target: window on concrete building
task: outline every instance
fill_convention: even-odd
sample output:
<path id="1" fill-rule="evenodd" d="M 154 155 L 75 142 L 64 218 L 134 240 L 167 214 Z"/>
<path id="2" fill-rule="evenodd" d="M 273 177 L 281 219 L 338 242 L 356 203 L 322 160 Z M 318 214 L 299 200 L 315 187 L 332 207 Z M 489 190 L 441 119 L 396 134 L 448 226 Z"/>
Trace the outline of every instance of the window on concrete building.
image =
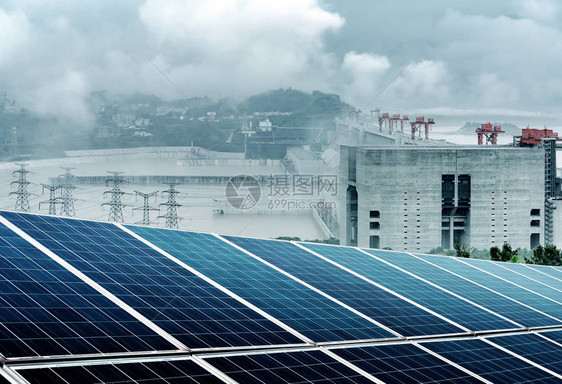
<path id="1" fill-rule="evenodd" d="M 471 198 L 471 175 L 458 175 L 458 207 L 469 207 Z"/>
<path id="2" fill-rule="evenodd" d="M 370 243 L 369 247 L 372 248 L 380 248 L 380 236 L 370 236 Z"/>
<path id="3" fill-rule="evenodd" d="M 455 189 L 454 183 L 455 175 L 442 175 L 442 207 L 445 208 L 450 207 L 454 207 Z"/>
<path id="4" fill-rule="evenodd" d="M 531 209 L 530 214 L 532 216 L 540 216 L 540 209 Z"/>
<path id="5" fill-rule="evenodd" d="M 372 211 L 370 211 L 370 218 L 380 218 L 380 211 L 376 210 Z"/>
<path id="6" fill-rule="evenodd" d="M 540 245 L 540 234 L 536 233 L 534 233 L 530 235 L 530 249 L 533 249 L 539 245 Z"/>
<path id="7" fill-rule="evenodd" d="M 370 222 L 370 229 L 380 229 L 380 223 L 378 222 Z"/>
<path id="8" fill-rule="evenodd" d="M 533 227 L 540 227 L 540 220 L 531 220 L 530 226 L 531 225 Z"/>

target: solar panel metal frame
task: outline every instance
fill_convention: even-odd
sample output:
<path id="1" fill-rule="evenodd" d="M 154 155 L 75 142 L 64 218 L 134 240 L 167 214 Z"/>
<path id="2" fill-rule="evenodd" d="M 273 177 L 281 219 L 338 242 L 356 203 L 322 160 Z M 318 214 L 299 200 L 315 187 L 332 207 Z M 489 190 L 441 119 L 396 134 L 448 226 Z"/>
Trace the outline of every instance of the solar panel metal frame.
<path id="1" fill-rule="evenodd" d="M 118 367 L 122 365 L 144 363 L 175 362 L 190 361 L 202 368 L 212 375 L 226 383 L 238 384 L 235 381 L 197 355 L 186 355 L 182 356 L 172 356 L 168 357 L 148 356 L 129 358 L 118 357 L 111 359 L 84 360 L 52 362 L 51 361 L 23 364 L 11 364 L 9 368 L 15 375 L 25 377 L 21 372 L 39 369 L 59 368 L 80 367 L 105 366 L 114 366 Z"/>

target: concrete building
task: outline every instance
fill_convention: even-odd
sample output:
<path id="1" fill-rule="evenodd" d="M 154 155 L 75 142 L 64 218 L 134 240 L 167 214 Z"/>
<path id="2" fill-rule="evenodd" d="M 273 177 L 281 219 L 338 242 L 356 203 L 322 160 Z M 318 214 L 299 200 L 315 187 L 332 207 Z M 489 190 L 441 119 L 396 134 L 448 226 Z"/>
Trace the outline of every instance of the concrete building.
<path id="1" fill-rule="evenodd" d="M 394 146 L 390 147 L 352 147 L 342 146 L 340 156 L 340 181 L 341 189 L 340 238 L 342 244 L 378 248 L 390 247 L 394 250 L 427 252 L 436 247 L 453 248 L 455 238 L 468 246 L 480 249 L 488 249 L 492 246 L 502 246 L 505 241 L 513 246 L 530 249 L 545 242 L 545 149 L 541 147 L 524 148 L 491 146 L 455 147 Z"/>

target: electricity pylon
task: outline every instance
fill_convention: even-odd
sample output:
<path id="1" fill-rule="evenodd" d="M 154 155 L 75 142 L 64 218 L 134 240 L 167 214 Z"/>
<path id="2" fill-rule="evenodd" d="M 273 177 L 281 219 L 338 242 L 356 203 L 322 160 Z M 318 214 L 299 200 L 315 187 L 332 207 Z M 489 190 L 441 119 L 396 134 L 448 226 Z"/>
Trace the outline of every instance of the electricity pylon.
<path id="1" fill-rule="evenodd" d="M 17 174 L 18 180 L 11 182 L 11 185 L 17 184 L 17 191 L 9 193 L 9 195 L 16 195 L 15 211 L 30 212 L 29 198 L 30 194 L 27 189 L 28 185 L 31 184 L 27 179 L 27 174 L 32 173 L 24 168 L 29 164 L 19 163 L 15 163 L 21 168 L 17 170 L 12 172 L 13 176 Z"/>
<path id="2" fill-rule="evenodd" d="M 61 206 L 60 214 L 64 216 L 74 217 L 75 215 L 74 201 L 76 200 L 73 196 L 73 191 L 77 188 L 75 185 L 75 176 L 69 172 L 75 168 L 68 167 L 61 167 L 61 169 L 65 170 L 64 174 L 58 176 L 59 187 L 62 189 Z"/>
<path id="3" fill-rule="evenodd" d="M 144 202 L 142 207 L 137 207 L 133 208 L 133 211 L 138 210 L 143 210 L 143 220 L 135 223 L 136 224 L 151 225 L 150 218 L 150 210 L 161 210 L 158 208 L 150 206 L 149 201 L 150 197 L 155 196 L 155 202 L 158 191 L 153 192 L 149 193 L 143 193 L 139 191 L 135 190 L 135 194 L 143 198 Z"/>
<path id="4" fill-rule="evenodd" d="M 45 189 L 49 190 L 49 200 L 39 202 L 39 211 L 41 208 L 41 204 L 49 203 L 49 214 L 52 215 L 56 215 L 56 205 L 57 203 L 61 203 L 60 198 L 56 198 L 56 191 L 60 189 L 60 186 L 47 185 L 47 184 L 42 183 L 43 190 L 42 191 L 44 194 L 45 190 Z"/>
<path id="5" fill-rule="evenodd" d="M 102 203 L 102 207 L 108 205 L 110 206 L 110 210 L 108 218 L 108 221 L 115 222 L 123 222 L 123 209 L 126 205 L 121 202 L 122 195 L 129 194 L 120 190 L 120 185 L 126 182 L 123 176 L 119 176 L 124 172 L 117 172 L 107 171 L 114 176 L 107 179 L 106 182 L 106 186 L 112 185 L 112 189 L 104 192 L 103 196 L 105 197 L 107 194 L 111 194 L 111 201 L 108 203 Z"/>
<path id="6" fill-rule="evenodd" d="M 164 193 L 168 195 L 168 201 L 164 203 L 161 203 L 158 205 L 167 207 L 167 211 L 166 215 L 161 215 L 157 217 L 166 219 L 165 226 L 168 228 L 178 228 L 178 221 L 177 208 L 183 205 L 176 202 L 176 195 L 180 193 L 179 191 L 175 190 L 175 186 L 180 183 L 169 183 L 169 189 L 161 192 L 161 196 L 164 197 Z"/>

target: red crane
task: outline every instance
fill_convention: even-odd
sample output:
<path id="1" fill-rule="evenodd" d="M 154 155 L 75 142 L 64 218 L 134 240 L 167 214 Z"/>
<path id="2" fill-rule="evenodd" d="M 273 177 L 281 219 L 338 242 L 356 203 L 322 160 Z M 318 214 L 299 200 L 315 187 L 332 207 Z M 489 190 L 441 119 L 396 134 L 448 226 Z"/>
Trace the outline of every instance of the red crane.
<path id="1" fill-rule="evenodd" d="M 483 145 L 483 141 L 484 135 L 486 138 L 486 145 L 491 142 L 491 145 L 497 145 L 497 138 L 498 134 L 506 132 L 501 130 L 501 126 L 497 125 L 493 126 L 490 122 L 486 124 L 482 124 L 478 129 L 477 127 L 476 132 L 478 136 L 478 145 Z"/>
<path id="2" fill-rule="evenodd" d="M 388 121 L 389 128 L 391 123 L 390 121 L 390 117 L 389 113 L 383 113 L 381 117 L 380 115 L 378 119 L 379 121 L 379 128 L 382 133 L 383 129 L 383 126 L 385 121 Z M 391 129 L 390 127 L 389 129 Z"/>
<path id="3" fill-rule="evenodd" d="M 546 128 L 542 129 L 532 129 L 527 127 L 522 129 L 522 135 L 518 137 L 513 137 L 519 139 L 518 141 L 520 146 L 530 146 L 537 145 L 541 144 L 541 139 L 553 138 L 557 141 L 561 140 L 558 137 L 558 133 Z"/>
<path id="4" fill-rule="evenodd" d="M 420 117 L 416 117 L 416 120 L 410 123 L 411 124 L 411 128 L 412 140 L 415 140 L 416 132 L 419 132 L 419 136 L 421 137 L 421 126 L 423 125 L 425 129 L 425 140 L 429 139 L 429 134 L 430 126 L 434 124 L 435 124 L 434 119 L 429 117 L 427 121 L 426 122 L 424 117 Z"/>

